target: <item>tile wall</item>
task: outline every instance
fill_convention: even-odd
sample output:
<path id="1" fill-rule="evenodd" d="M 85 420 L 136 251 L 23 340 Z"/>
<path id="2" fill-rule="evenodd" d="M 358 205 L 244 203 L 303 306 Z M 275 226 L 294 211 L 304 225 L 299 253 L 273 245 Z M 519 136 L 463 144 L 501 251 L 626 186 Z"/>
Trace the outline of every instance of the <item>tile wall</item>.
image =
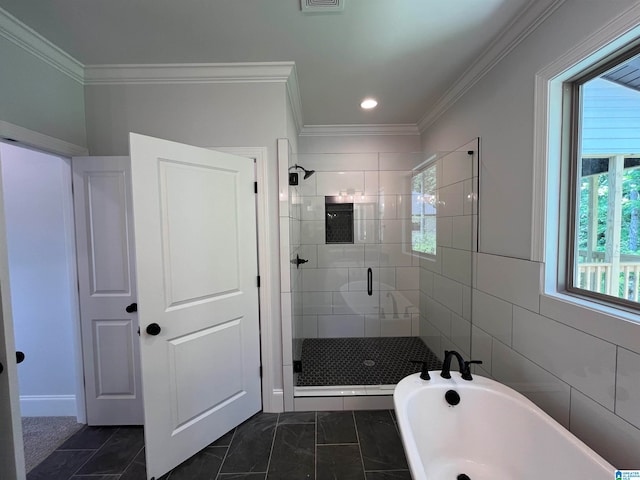
<path id="1" fill-rule="evenodd" d="M 478 171 L 477 166 L 477 153 L 470 155 L 469 151 L 477 152 L 477 141 L 458 151 L 441 155 L 437 162 L 437 248 L 435 257 L 421 258 L 419 263 L 420 327 L 420 335 L 430 349 L 442 359 L 444 350 L 456 350 L 466 358 L 470 357 L 471 351 L 472 285 L 472 256 L 477 244 L 477 194 Z"/>
<path id="2" fill-rule="evenodd" d="M 284 409 L 291 412 L 294 408 L 293 401 L 293 386 L 295 382 L 295 374 L 293 374 L 293 358 L 299 358 L 301 345 L 301 277 L 298 270 L 290 261 L 299 253 L 300 211 L 291 200 L 296 194 L 296 189 L 288 187 L 288 169 L 293 163 L 293 156 L 290 143 L 287 139 L 279 139 L 277 144 L 278 156 L 279 211 L 280 245 L 280 273 L 282 330 L 281 331 L 283 374 Z"/>
<path id="3" fill-rule="evenodd" d="M 291 236 L 292 247 L 299 240 L 298 254 L 309 262 L 300 266 L 302 326 L 301 337 L 307 338 L 401 336 L 415 336 L 419 334 L 419 267 L 418 258 L 411 255 L 411 182 L 412 168 L 424 158 L 423 154 L 354 153 L 350 154 L 303 154 L 296 156 L 295 162 L 317 172 L 305 181 L 300 175 L 300 184 L 291 196 L 292 210 L 299 214 L 300 237 Z M 325 244 L 325 196 L 337 196 L 341 200 L 354 204 L 354 244 Z M 367 268 L 373 269 L 373 295 L 367 295 Z M 297 218 L 291 217 L 290 222 L 298 222 Z"/>
<path id="4" fill-rule="evenodd" d="M 466 357 L 482 360 L 484 364 L 475 368 L 476 372 L 510 386 L 526 396 L 617 468 L 636 469 L 640 458 L 640 336 L 635 317 L 625 321 L 612 314 L 603 313 L 559 296 L 542 295 L 543 263 L 478 252 L 469 246 L 476 245 L 477 205 L 467 203 L 468 167 L 462 166 L 466 152 L 457 152 L 442 159 L 442 168 L 455 165 L 458 159 L 459 185 L 453 203 L 456 207 L 455 215 L 438 215 L 438 254 L 436 260 L 420 260 L 420 334 L 430 348 L 440 355 L 446 349 L 456 349 Z M 473 171 L 472 186 L 476 181 L 477 167 Z M 447 181 L 441 181 L 442 188 L 451 188 Z"/>
<path id="5" fill-rule="evenodd" d="M 637 469 L 640 461 L 640 336 L 636 325 L 578 305 L 561 297 L 541 295 L 543 264 L 514 258 L 478 253 L 476 257 L 476 277 L 473 292 L 473 320 L 472 341 L 473 357 L 485 361 L 478 372 L 510 386 L 525 395 L 616 467 L 624 469 Z"/>

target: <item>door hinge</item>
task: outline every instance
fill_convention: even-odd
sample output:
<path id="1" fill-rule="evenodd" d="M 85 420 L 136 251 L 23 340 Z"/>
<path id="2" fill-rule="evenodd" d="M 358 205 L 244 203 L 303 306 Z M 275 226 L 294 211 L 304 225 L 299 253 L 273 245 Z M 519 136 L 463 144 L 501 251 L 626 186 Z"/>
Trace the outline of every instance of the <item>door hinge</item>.
<path id="1" fill-rule="evenodd" d="M 260 288 L 261 284 L 261 280 L 259 274 L 257 277 L 257 287 Z"/>
<path id="2" fill-rule="evenodd" d="M 254 182 L 254 193 L 257 194 L 258 192 L 258 182 L 256 182 L 258 181 Z"/>
<path id="3" fill-rule="evenodd" d="M 263 369 L 261 364 L 259 367 L 259 375 L 261 379 L 263 375 Z"/>

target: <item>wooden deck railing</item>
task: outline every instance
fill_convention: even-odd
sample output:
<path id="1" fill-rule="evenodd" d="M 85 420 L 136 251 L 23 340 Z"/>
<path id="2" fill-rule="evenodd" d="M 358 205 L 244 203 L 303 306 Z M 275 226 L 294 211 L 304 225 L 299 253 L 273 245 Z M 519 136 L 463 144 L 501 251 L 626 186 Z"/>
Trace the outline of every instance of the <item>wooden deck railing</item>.
<path id="1" fill-rule="evenodd" d="M 612 263 L 591 262 L 593 263 L 582 263 L 578 264 L 578 286 L 587 290 L 615 296 L 622 296 L 618 293 L 621 285 L 623 287 L 622 291 L 625 292 L 624 298 L 629 300 L 638 301 L 640 294 L 640 262 L 624 262 L 619 264 L 620 272 L 619 283 L 612 282 L 611 275 L 612 267 Z M 611 292 L 616 289 L 617 285 L 618 291 Z"/>

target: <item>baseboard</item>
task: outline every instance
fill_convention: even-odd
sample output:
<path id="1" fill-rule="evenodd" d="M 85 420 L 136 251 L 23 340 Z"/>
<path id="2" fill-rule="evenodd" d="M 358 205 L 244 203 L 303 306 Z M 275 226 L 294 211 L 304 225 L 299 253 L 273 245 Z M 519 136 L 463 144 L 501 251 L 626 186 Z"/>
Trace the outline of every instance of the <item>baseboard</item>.
<path id="1" fill-rule="evenodd" d="M 21 395 L 20 400 L 21 416 L 77 416 L 76 395 Z"/>
<path id="2" fill-rule="evenodd" d="M 263 402 L 263 411 L 270 413 L 279 413 L 284 411 L 284 404 L 283 400 L 284 398 L 284 394 L 282 389 L 273 389 L 270 397 L 268 400 L 268 404 Z"/>

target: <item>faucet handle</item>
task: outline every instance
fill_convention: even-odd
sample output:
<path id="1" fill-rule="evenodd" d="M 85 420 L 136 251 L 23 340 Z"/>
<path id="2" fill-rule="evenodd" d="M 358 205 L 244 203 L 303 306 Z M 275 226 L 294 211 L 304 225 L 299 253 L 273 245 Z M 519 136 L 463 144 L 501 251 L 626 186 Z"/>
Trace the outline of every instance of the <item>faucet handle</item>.
<path id="1" fill-rule="evenodd" d="M 422 367 L 421 372 L 420 378 L 423 380 L 430 380 L 429 369 L 428 371 L 429 366 L 429 362 L 428 361 L 420 360 L 410 360 L 411 363 L 417 364 L 421 364 Z"/>
<path id="2" fill-rule="evenodd" d="M 483 361 L 479 360 L 472 360 L 468 361 L 464 361 L 464 370 L 461 375 L 462 379 L 470 381 L 473 379 L 471 375 L 470 366 L 472 364 L 483 364 Z"/>

